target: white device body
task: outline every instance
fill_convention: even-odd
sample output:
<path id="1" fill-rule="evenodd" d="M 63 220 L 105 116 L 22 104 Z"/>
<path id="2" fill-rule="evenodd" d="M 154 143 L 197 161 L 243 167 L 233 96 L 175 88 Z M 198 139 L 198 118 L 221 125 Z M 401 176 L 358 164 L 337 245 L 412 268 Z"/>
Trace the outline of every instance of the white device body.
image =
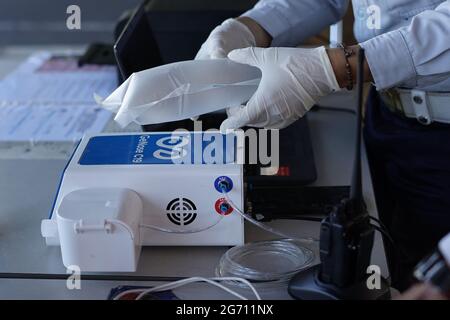
<path id="1" fill-rule="evenodd" d="M 244 227 L 242 218 L 237 212 L 218 213 L 218 205 L 224 201 L 224 194 L 217 187 L 218 179 L 231 180 L 232 187 L 227 194 L 237 206 L 242 207 L 244 194 L 243 189 L 243 166 L 236 161 L 243 151 L 236 147 L 236 140 L 217 133 L 184 133 L 178 134 L 171 133 L 113 134 L 87 136 L 83 138 L 64 171 L 50 218 L 42 222 L 41 231 L 48 245 L 61 245 L 63 262 L 66 267 L 76 265 L 83 271 L 135 271 L 142 246 L 231 246 L 244 244 Z M 220 153 L 224 161 L 205 162 L 206 155 L 211 153 L 211 146 L 217 147 L 213 155 Z M 148 225 L 172 231 L 167 233 L 142 226 Z M 213 144 L 224 139 L 226 143 Z M 213 135 L 218 140 L 211 143 Z"/>

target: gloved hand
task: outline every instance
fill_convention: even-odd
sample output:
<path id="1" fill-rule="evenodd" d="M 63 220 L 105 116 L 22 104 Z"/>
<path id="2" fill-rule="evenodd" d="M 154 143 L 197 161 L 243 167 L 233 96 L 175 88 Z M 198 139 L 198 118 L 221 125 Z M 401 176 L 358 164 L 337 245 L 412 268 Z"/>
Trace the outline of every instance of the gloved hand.
<path id="1" fill-rule="evenodd" d="M 256 41 L 254 36 L 247 26 L 235 19 L 227 19 L 213 30 L 205 42 L 201 47 L 195 58 L 196 60 L 205 59 L 211 59 L 226 58 L 228 54 L 231 50 L 249 47 L 256 46 Z"/>
<path id="2" fill-rule="evenodd" d="M 222 124 L 220 130 L 224 132 L 229 129 L 237 129 L 244 126 L 251 126 L 278 129 L 286 127 L 304 115 L 317 101 L 321 97 L 329 94 L 340 89 L 325 47 L 321 47 L 313 49 L 287 48 L 250 48 L 235 50 L 229 53 L 228 57 L 232 60 L 257 67 L 262 71 L 262 79 L 256 92 L 245 106 L 231 108 L 228 112 L 228 118 Z"/>

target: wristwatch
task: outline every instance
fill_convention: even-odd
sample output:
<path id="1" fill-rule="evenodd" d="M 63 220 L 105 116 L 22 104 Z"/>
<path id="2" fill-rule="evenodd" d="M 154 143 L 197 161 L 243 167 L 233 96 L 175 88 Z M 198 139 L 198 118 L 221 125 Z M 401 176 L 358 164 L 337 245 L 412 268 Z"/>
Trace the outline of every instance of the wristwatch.
<path id="1" fill-rule="evenodd" d="M 440 290 L 443 294 L 450 295 L 450 234 L 449 234 L 440 241 L 437 248 L 433 253 L 418 264 L 414 272 L 414 276 L 418 281 L 429 283 Z"/>

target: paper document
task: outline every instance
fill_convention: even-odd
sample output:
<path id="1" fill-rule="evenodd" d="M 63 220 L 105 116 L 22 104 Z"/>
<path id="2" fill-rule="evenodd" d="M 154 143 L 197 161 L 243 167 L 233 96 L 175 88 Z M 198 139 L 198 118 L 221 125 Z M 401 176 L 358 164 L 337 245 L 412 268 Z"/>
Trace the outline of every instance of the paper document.
<path id="1" fill-rule="evenodd" d="M 39 141 L 77 141 L 86 133 L 97 133 L 102 131 L 105 125 L 111 118 L 111 114 L 105 111 L 100 107 L 87 104 L 83 105 L 68 105 L 47 104 L 49 105 L 26 104 L 22 104 L 3 105 L 0 109 L 0 141 L 28 141 L 32 142 Z"/>
<path id="2" fill-rule="evenodd" d="M 111 113 L 99 107 L 93 99 L 94 93 L 109 95 L 117 86 L 117 75 L 115 66 L 84 66 L 79 68 L 75 57 L 52 56 L 48 53 L 40 53 L 32 56 L 14 71 L 0 82 L 0 141 L 75 141 L 81 138 L 84 133 L 100 133 L 111 118 Z"/>

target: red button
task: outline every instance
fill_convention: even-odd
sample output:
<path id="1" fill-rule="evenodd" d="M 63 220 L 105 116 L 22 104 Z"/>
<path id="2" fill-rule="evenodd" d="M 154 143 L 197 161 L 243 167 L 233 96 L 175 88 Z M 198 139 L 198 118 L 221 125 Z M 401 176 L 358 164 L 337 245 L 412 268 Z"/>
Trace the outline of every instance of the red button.
<path id="1" fill-rule="evenodd" d="M 222 215 L 226 215 L 224 216 L 231 214 L 233 210 L 232 206 L 228 204 L 225 198 L 221 198 L 217 200 L 215 204 L 215 208 L 216 212 Z M 221 210 L 223 209 L 222 207 L 223 205 L 227 206 L 227 210 L 225 211 Z"/>

